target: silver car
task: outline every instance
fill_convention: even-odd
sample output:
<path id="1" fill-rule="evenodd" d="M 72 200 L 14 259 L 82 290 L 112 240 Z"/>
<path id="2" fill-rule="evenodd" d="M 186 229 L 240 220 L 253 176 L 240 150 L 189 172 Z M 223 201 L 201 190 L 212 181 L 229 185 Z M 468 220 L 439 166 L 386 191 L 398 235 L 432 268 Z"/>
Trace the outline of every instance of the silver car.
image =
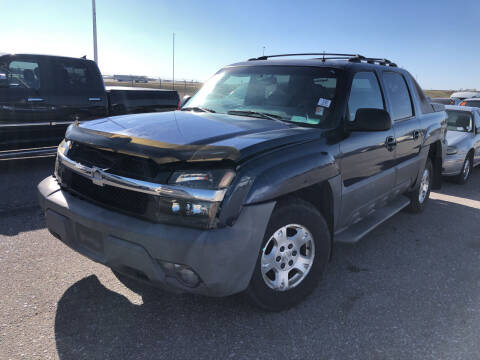
<path id="1" fill-rule="evenodd" d="M 448 144 L 447 154 L 443 166 L 443 175 L 448 176 L 452 176 L 455 181 L 461 184 L 466 183 L 473 168 L 480 164 L 480 108 L 472 107 L 447 105 L 445 108 L 448 115 L 447 133 L 446 137 Z"/>
<path id="2" fill-rule="evenodd" d="M 480 107 L 480 98 L 478 97 L 476 98 L 471 98 L 465 99 L 458 104 L 458 105 L 462 106 L 473 107 Z"/>

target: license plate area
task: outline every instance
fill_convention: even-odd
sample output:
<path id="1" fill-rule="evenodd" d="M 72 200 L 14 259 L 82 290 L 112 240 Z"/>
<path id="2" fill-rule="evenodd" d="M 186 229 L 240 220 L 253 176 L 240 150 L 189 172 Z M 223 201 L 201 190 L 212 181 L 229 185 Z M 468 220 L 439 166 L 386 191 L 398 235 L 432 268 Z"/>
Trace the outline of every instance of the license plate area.
<path id="1" fill-rule="evenodd" d="M 104 257 L 104 245 L 102 233 L 92 229 L 86 227 L 78 223 L 76 227 L 77 237 L 77 245 L 94 257 L 100 261 L 102 261 Z"/>

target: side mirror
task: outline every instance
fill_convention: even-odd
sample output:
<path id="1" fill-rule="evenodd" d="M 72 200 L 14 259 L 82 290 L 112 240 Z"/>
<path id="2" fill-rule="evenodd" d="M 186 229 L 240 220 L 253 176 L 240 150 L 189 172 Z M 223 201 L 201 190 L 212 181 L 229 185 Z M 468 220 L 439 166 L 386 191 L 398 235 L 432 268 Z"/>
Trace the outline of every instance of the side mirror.
<path id="1" fill-rule="evenodd" d="M 1 72 L 0 73 L 0 88 L 7 88 L 8 86 L 8 79 L 6 74 Z"/>
<path id="2" fill-rule="evenodd" d="M 347 129 L 351 131 L 384 131 L 389 130 L 392 126 L 391 118 L 388 112 L 382 109 L 368 108 L 362 108 L 357 110 L 355 120 L 347 125 Z"/>
<path id="3" fill-rule="evenodd" d="M 189 95 L 185 95 L 182 99 L 180 106 L 181 109 L 182 107 L 193 97 Z"/>

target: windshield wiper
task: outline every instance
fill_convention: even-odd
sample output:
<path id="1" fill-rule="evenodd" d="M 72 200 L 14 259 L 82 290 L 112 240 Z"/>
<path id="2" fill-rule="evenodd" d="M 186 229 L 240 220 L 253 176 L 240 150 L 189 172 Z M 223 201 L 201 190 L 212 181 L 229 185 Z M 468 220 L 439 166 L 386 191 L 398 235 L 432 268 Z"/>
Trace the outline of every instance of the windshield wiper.
<path id="1" fill-rule="evenodd" d="M 216 113 L 216 111 L 211 109 L 200 107 L 184 107 L 186 108 L 182 108 L 181 111 L 196 111 L 212 113 Z"/>
<path id="2" fill-rule="evenodd" d="M 247 116 L 266 119 L 273 120 L 278 120 L 283 121 L 289 122 L 282 117 L 282 116 L 274 114 L 262 112 L 243 110 L 231 110 L 226 113 L 233 115 L 246 116 Z"/>

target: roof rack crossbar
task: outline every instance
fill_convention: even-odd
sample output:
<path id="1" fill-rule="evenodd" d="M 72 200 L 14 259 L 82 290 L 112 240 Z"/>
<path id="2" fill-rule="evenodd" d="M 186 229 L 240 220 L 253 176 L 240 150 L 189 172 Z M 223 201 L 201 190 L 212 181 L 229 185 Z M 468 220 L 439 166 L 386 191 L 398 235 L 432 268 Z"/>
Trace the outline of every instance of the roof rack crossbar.
<path id="1" fill-rule="evenodd" d="M 331 53 L 327 53 L 323 52 L 321 53 L 300 53 L 284 54 L 266 55 L 255 58 L 250 58 L 249 61 L 262 60 L 266 60 L 269 58 L 281 57 L 300 56 L 322 56 L 322 58 L 326 56 L 340 56 L 348 58 L 362 56 L 358 54 L 349 54 Z"/>
<path id="2" fill-rule="evenodd" d="M 369 64 L 377 64 L 385 66 L 397 67 L 397 65 L 389 60 L 384 58 L 371 58 L 358 54 L 327 53 L 323 52 L 321 53 L 297 53 L 285 54 L 265 55 L 255 58 L 251 58 L 247 61 L 267 60 L 270 58 L 284 57 L 299 56 L 322 56 L 314 59 L 323 61 L 324 62 L 327 60 L 346 60 L 350 62 L 356 62 L 358 63 L 365 62 Z"/>

